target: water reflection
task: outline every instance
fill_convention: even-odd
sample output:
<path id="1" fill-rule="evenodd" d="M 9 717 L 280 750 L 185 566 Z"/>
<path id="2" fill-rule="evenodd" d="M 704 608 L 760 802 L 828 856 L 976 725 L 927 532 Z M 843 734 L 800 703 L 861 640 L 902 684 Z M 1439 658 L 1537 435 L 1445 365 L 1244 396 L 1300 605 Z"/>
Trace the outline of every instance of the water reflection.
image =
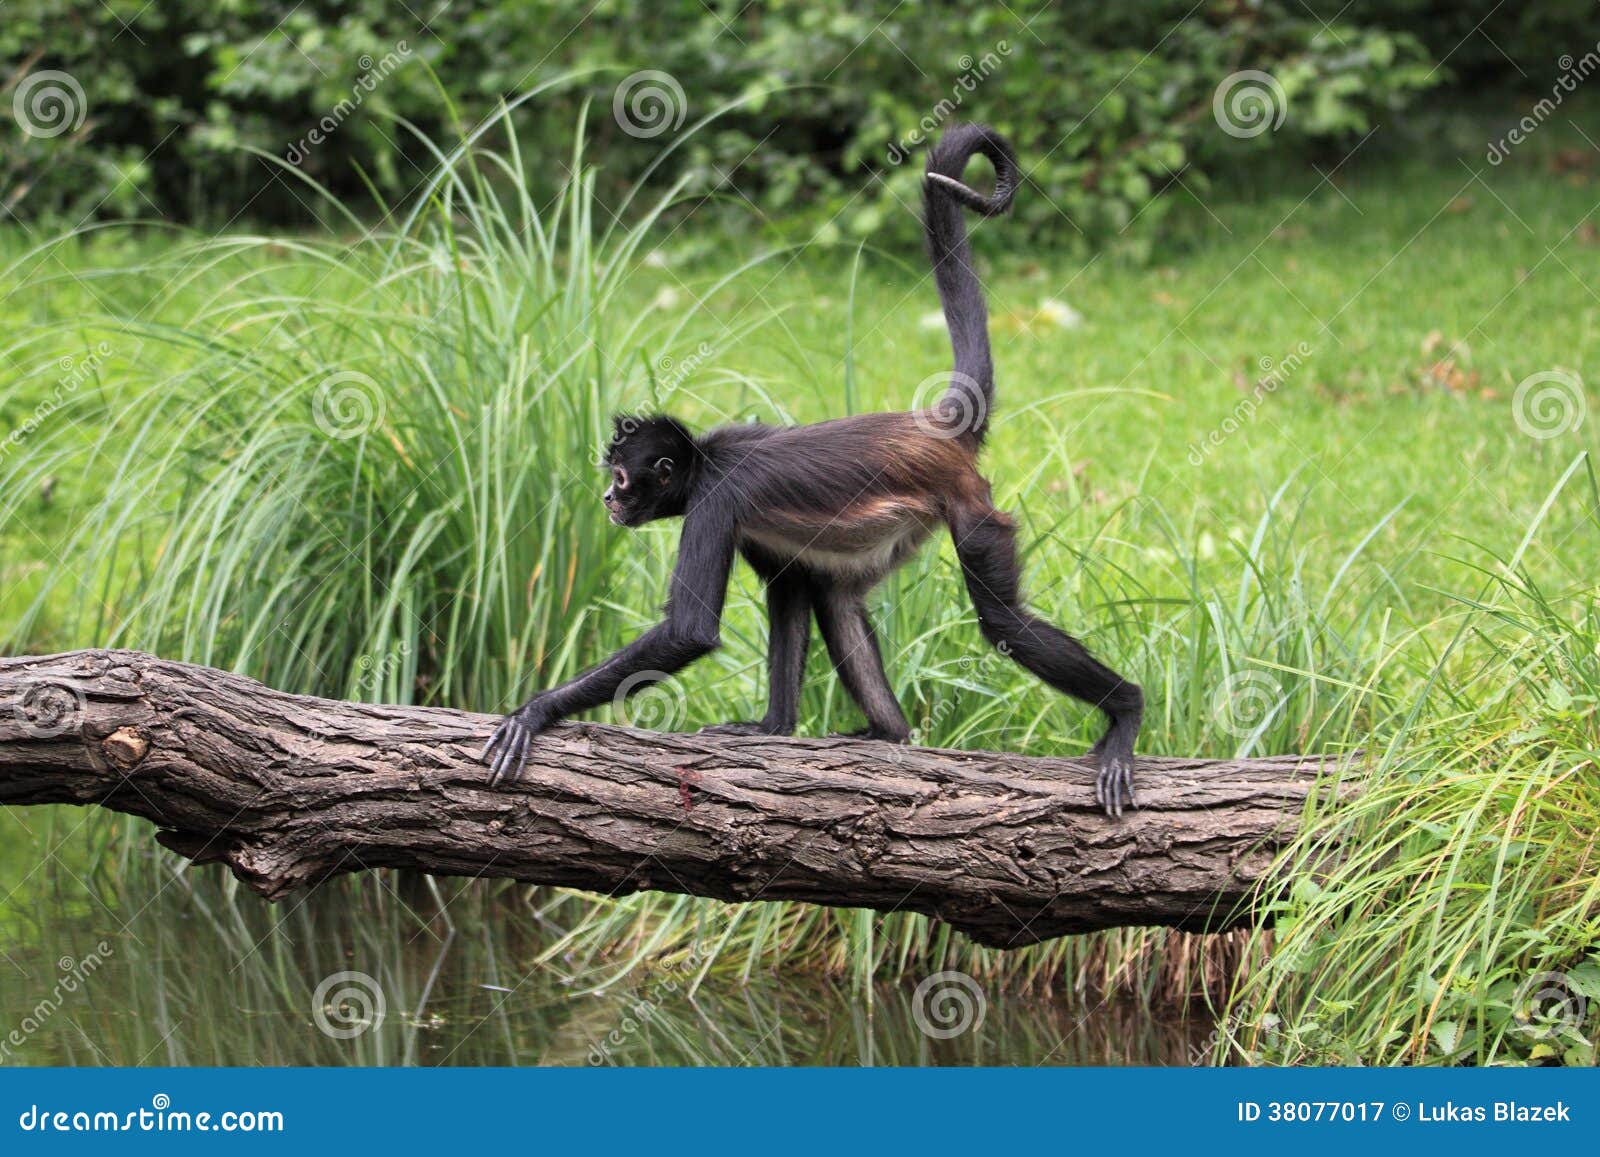
<path id="1" fill-rule="evenodd" d="M 164 860 L 147 886 L 111 888 L 63 865 L 49 865 L 0 911 L 0 1063 L 115 1065 L 976 1065 L 1187 1064 L 1211 1032 L 1201 1017 L 1167 1019 L 1128 1005 L 1098 1005 L 1072 994 L 1020 995 L 981 987 L 969 979 L 857 987 L 809 975 L 723 975 L 690 952 L 597 991 L 609 972 L 586 961 L 531 962 L 551 944 L 553 931 L 537 910 L 508 900 L 513 890 L 394 874 L 358 876 L 274 908 L 252 898 L 215 870 L 175 872 Z M 135 903 L 113 899 L 118 893 L 148 897 Z"/>

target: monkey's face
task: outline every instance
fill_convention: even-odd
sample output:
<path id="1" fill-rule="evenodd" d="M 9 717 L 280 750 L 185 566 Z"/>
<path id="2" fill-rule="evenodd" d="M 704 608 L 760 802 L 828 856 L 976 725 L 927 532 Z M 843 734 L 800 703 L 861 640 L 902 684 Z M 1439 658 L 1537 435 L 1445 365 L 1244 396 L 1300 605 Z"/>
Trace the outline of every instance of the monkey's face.
<path id="1" fill-rule="evenodd" d="M 663 471 L 670 477 L 671 461 L 664 458 L 660 465 L 614 461 L 609 464 L 609 484 L 602 497 L 612 523 L 622 526 L 637 526 L 664 515 L 659 512 L 669 482 L 663 478 Z"/>
<path id="2" fill-rule="evenodd" d="M 633 528 L 655 519 L 680 515 L 684 506 L 685 480 L 695 452 L 692 437 L 677 421 L 665 418 L 639 418 L 619 416 L 615 421 L 616 431 L 604 461 L 610 477 L 602 498 L 612 523 Z"/>

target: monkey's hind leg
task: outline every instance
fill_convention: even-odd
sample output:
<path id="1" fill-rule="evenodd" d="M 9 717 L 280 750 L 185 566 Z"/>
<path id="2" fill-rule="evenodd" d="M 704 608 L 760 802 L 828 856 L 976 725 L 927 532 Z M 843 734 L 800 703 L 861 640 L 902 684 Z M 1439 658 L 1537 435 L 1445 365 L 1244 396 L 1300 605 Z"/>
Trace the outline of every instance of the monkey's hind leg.
<path id="1" fill-rule="evenodd" d="M 791 735 L 795 730 L 804 669 L 810 638 L 811 598 L 805 575 L 797 567 L 768 570 L 766 590 L 769 619 L 769 648 L 768 652 L 769 700 L 765 717 L 761 721 L 723 723 L 702 728 L 703 733 L 741 735 Z"/>
<path id="2" fill-rule="evenodd" d="M 819 578 L 812 588 L 813 608 L 831 660 L 842 683 L 867 718 L 868 727 L 857 735 L 901 744 L 910 736 L 910 729 L 886 676 L 876 635 L 868 618 L 862 594 Z"/>
<path id="3" fill-rule="evenodd" d="M 956 511 L 949 523 L 964 578 L 986 640 L 1053 688 L 1100 708 L 1109 719 L 1109 727 L 1094 748 L 1100 767 L 1095 798 L 1110 816 L 1120 816 L 1125 808 L 1135 806 L 1133 783 L 1135 741 L 1140 728 L 1143 708 L 1142 690 L 1095 659 L 1081 642 L 1032 614 L 1022 600 L 1014 528 L 1009 516 L 990 508 Z"/>

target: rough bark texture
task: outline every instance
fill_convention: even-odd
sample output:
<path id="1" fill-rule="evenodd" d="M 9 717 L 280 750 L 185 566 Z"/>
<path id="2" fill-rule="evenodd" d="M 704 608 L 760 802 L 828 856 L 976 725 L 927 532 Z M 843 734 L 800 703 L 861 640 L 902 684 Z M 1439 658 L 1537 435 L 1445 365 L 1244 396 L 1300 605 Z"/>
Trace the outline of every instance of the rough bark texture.
<path id="1" fill-rule="evenodd" d="M 1337 783 L 1334 760 L 1295 756 L 1223 761 L 1145 758 L 1138 777 L 1138 809 L 1117 822 L 1094 806 L 1092 765 L 1071 760 L 894 746 L 848 739 L 783 739 L 664 734 L 590 724 L 564 724 L 541 737 L 518 784 L 491 790 L 478 754 L 496 718 L 446 709 L 358 704 L 278 693 L 248 678 L 126 651 L 88 651 L 45 657 L 0 659 L 0 804 L 96 804 L 152 820 L 163 844 L 199 862 L 222 861 L 252 888 L 271 899 L 340 872 L 394 866 L 447 875 L 501 877 L 612 894 L 655 889 L 737 901 L 779 899 L 930 914 L 986 944 L 1013 948 L 1068 933 L 1132 924 L 1218 931 L 1250 920 L 1243 903 L 1296 823 L 1308 794 Z"/>

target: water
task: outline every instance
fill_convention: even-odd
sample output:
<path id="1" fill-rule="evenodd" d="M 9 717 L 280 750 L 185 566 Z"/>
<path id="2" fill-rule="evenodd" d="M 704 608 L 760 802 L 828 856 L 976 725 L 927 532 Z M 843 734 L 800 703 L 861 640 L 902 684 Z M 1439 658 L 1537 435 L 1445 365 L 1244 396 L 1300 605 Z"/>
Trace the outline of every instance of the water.
<path id="1" fill-rule="evenodd" d="M 1186 1064 L 1203 1050 L 1211 1024 L 1068 994 L 1010 994 L 963 978 L 860 987 L 812 975 L 729 975 L 685 953 L 665 964 L 628 970 L 624 959 L 580 960 L 550 952 L 562 929 L 519 888 L 393 874 L 352 876 L 274 907 L 245 892 L 215 868 L 193 869 L 148 848 L 149 832 L 118 833 L 127 820 L 63 832 L 83 815 L 63 809 L 0 810 L 0 829 L 10 829 L 0 864 L 13 890 L 0 909 L 0 1063 L 30 1065 L 341 1065 L 974 1065 Z M 56 847 L 55 859 L 31 854 Z"/>

